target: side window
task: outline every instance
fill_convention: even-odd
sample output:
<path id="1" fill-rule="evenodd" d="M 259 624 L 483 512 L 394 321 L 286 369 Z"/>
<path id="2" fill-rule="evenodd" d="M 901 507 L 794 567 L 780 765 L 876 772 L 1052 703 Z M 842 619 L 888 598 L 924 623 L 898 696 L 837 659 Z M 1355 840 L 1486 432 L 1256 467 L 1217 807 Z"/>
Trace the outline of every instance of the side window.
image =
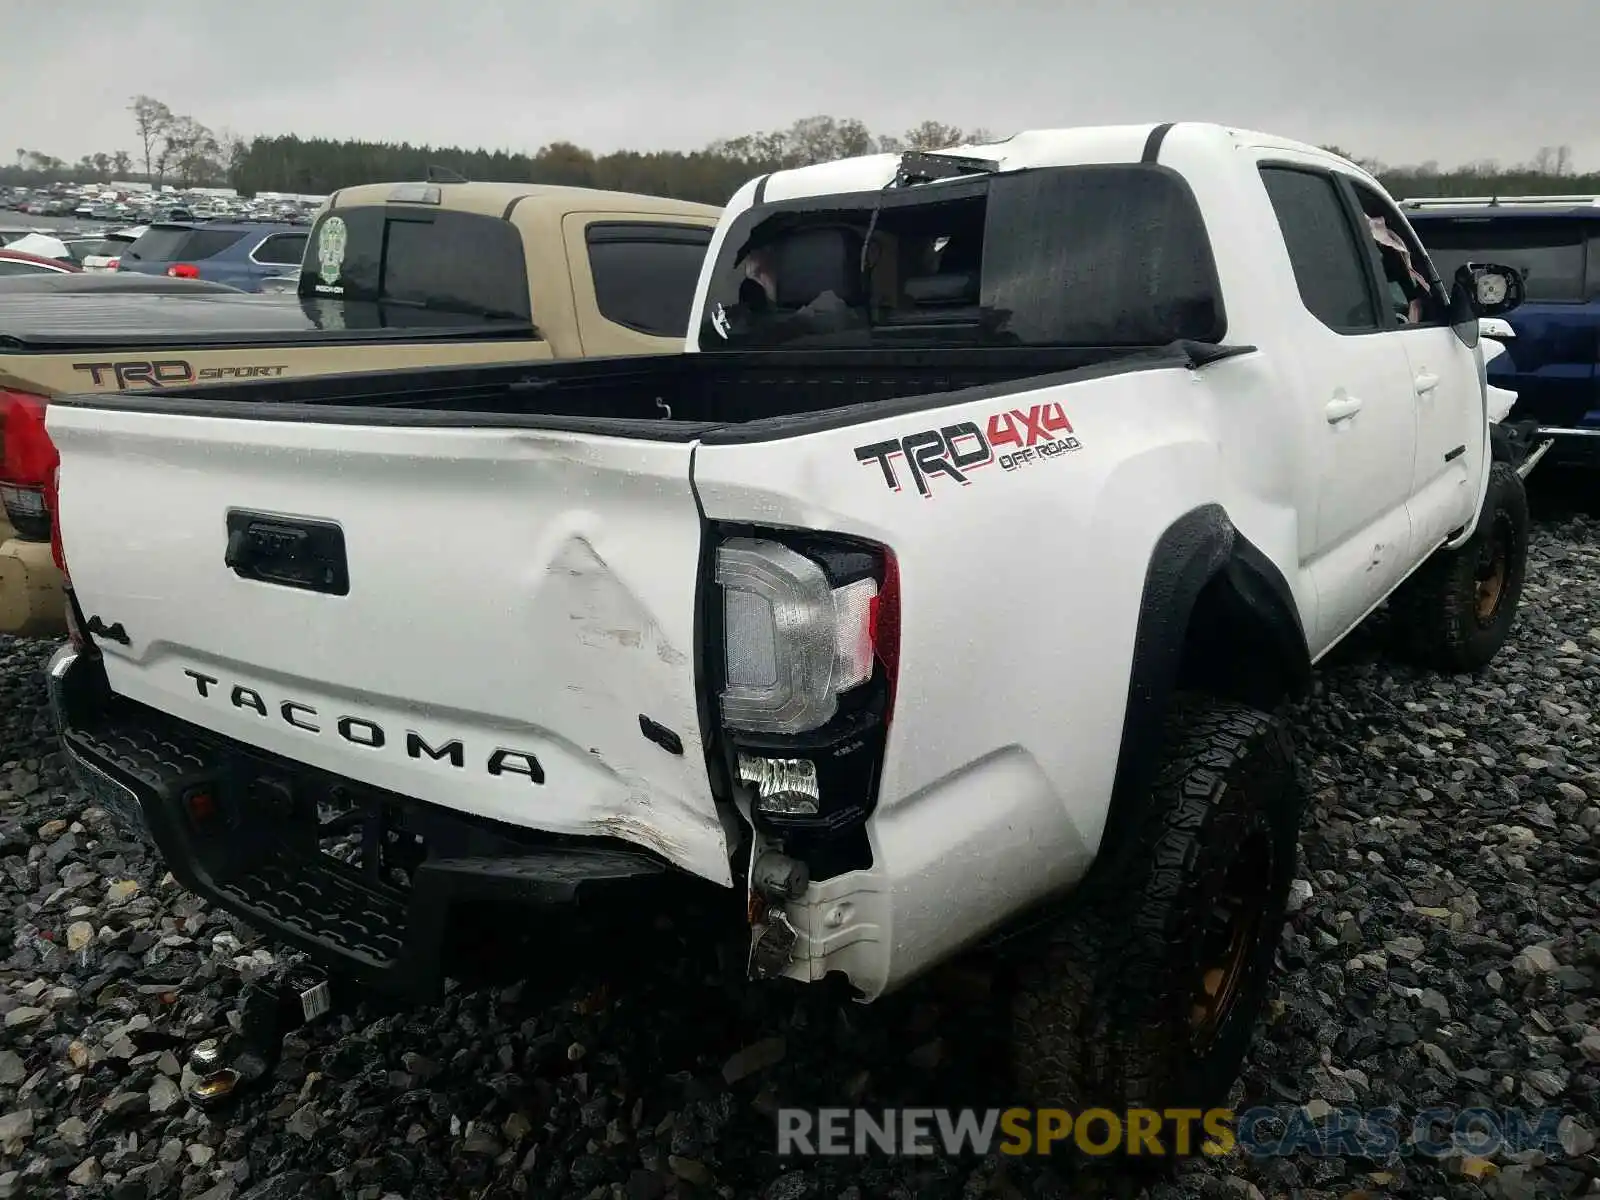
<path id="1" fill-rule="evenodd" d="M 1290 168 L 1263 167 L 1260 173 L 1282 231 L 1303 303 L 1323 324 L 1340 333 L 1370 332 L 1380 328 L 1369 284 L 1365 256 L 1331 175 Z"/>
<path id="2" fill-rule="evenodd" d="M 711 229 L 684 225 L 602 222 L 587 226 L 586 243 L 598 310 L 607 320 L 644 334 L 667 337 L 686 337 L 696 285 L 711 236 Z"/>
<path id="3" fill-rule="evenodd" d="M 1350 184 L 1363 211 L 1382 272 L 1381 281 L 1383 294 L 1390 311 L 1390 325 L 1443 324 L 1448 321 L 1448 307 L 1428 256 L 1405 221 L 1391 204 L 1368 186 L 1351 178 Z"/>
<path id="4" fill-rule="evenodd" d="M 303 258 L 307 235 L 303 233 L 273 234 L 255 248 L 251 255 L 257 262 L 265 264 L 299 266 Z"/>

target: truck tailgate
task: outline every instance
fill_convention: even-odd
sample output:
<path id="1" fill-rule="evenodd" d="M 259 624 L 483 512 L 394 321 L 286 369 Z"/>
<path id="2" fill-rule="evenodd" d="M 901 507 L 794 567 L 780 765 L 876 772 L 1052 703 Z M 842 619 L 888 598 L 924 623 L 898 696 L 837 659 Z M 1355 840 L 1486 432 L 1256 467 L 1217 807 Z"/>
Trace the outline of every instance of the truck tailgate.
<path id="1" fill-rule="evenodd" d="M 551 833 L 621 837 L 711 881 L 731 883 L 725 835 L 710 793 L 697 713 L 693 648 L 701 527 L 690 481 L 691 445 L 571 433 L 476 427 L 414 427 L 168 414 L 60 403 L 49 408 L 48 427 L 61 455 L 59 513 L 68 569 L 85 618 L 123 627 L 127 642 L 98 638 L 115 692 L 250 745 L 419 800 Z"/>

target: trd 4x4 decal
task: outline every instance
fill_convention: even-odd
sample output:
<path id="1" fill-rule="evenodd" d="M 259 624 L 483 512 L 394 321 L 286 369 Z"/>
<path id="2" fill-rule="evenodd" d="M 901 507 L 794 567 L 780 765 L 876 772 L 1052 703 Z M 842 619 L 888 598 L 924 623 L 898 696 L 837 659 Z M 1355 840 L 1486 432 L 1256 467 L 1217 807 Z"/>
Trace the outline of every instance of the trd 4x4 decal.
<path id="1" fill-rule="evenodd" d="M 903 489 L 894 460 L 901 457 L 920 495 L 928 499 L 932 494 L 931 479 L 941 474 L 963 485 L 970 484 L 970 473 L 996 462 L 1007 472 L 1060 457 L 1082 447 L 1060 405 L 1054 402 L 990 414 L 983 426 L 970 420 L 854 448 L 859 463 L 877 463 L 887 486 L 896 493 Z"/>

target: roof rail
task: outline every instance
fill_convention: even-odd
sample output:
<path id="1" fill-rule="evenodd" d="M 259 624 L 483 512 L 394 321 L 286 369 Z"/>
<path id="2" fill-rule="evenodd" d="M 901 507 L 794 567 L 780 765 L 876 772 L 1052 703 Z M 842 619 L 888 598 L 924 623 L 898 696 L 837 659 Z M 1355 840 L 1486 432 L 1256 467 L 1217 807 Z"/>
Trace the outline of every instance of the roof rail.
<path id="1" fill-rule="evenodd" d="M 1403 207 L 1409 209 L 1448 207 L 1496 207 L 1505 205 L 1526 206 L 1559 206 L 1568 207 L 1589 206 L 1600 207 L 1600 195 L 1513 195 L 1462 197 L 1426 197 L 1408 198 L 1400 202 Z"/>

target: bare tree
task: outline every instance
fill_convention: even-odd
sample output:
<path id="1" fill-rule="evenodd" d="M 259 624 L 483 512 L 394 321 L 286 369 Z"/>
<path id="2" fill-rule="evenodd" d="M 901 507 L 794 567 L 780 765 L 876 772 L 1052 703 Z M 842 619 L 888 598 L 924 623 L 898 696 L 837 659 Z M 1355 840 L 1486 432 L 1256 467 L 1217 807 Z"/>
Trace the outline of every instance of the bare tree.
<path id="1" fill-rule="evenodd" d="M 134 117 L 137 131 L 142 147 L 146 175 L 154 178 L 163 141 L 174 120 L 172 112 L 166 104 L 152 97 L 141 94 L 133 98 L 129 108 Z"/>
<path id="2" fill-rule="evenodd" d="M 114 170 L 118 176 L 124 176 L 128 173 L 131 166 L 131 156 L 126 150 L 118 150 L 111 155 Z"/>
<path id="3" fill-rule="evenodd" d="M 220 173 L 219 161 L 220 150 L 215 134 L 208 128 L 190 116 L 173 116 L 163 137 L 160 158 L 162 174 L 170 167 L 173 171 L 180 186 L 189 186 L 206 182 L 216 178 Z"/>

